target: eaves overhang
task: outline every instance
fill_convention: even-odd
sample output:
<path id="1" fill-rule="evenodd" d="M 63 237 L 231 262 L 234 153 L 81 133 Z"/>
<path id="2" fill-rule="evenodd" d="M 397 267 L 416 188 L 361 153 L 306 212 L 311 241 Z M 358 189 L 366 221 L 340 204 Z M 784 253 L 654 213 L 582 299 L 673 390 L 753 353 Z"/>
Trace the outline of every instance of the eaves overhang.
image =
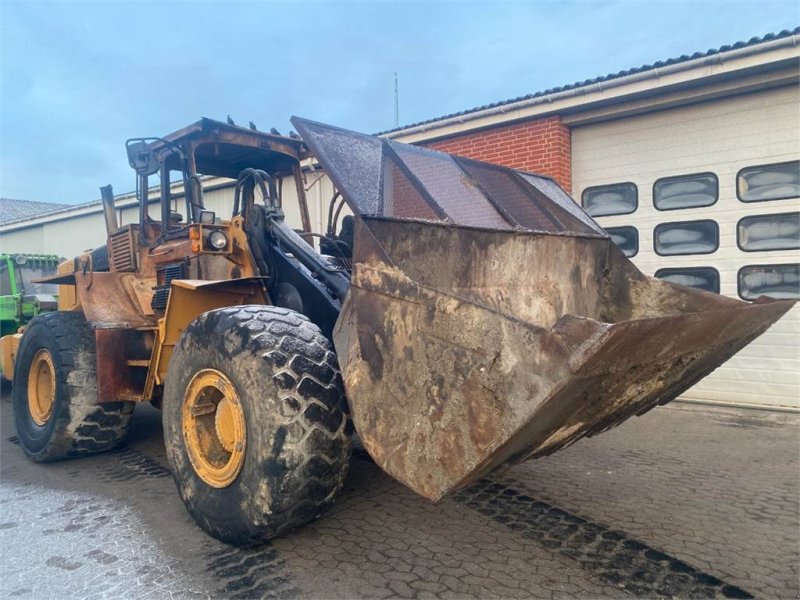
<path id="1" fill-rule="evenodd" d="M 605 118 L 618 118 L 625 115 L 626 105 L 635 104 L 630 108 L 639 113 L 651 110 L 709 99 L 786 85 L 797 85 L 800 80 L 800 28 L 769 40 L 706 54 L 699 57 L 637 70 L 632 74 L 596 80 L 547 93 L 492 105 L 386 132 L 380 135 L 408 143 L 420 143 L 527 120 L 560 114 L 568 124 L 576 125 L 604 118 L 600 113 L 589 114 L 613 106 L 618 108 Z M 671 97 L 667 106 L 658 99 Z M 717 87 L 714 93 L 702 93 Z M 581 113 L 589 115 L 582 120 Z"/>

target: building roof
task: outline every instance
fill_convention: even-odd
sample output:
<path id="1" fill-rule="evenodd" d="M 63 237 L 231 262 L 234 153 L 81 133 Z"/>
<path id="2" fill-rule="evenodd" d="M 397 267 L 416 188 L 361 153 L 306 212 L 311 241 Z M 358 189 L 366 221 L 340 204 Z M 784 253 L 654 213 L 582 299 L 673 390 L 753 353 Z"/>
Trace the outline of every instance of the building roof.
<path id="1" fill-rule="evenodd" d="M 647 64 L 632 68 L 582 81 L 555 87 L 518 97 L 507 99 L 457 112 L 383 131 L 375 135 L 381 135 L 388 134 L 478 112 L 545 96 L 613 80 L 667 66 L 686 62 L 772 41 L 800 34 L 800 26 L 790 30 L 783 30 L 777 33 L 771 33 L 758 37 L 753 37 L 746 41 L 740 41 L 719 47 L 658 61 L 652 64 Z"/>
<path id="2" fill-rule="evenodd" d="M 69 206 L 68 204 L 22 200 L 6 198 L 0 198 L 0 224 L 2 224 L 28 217 L 37 216 L 65 208 Z"/>

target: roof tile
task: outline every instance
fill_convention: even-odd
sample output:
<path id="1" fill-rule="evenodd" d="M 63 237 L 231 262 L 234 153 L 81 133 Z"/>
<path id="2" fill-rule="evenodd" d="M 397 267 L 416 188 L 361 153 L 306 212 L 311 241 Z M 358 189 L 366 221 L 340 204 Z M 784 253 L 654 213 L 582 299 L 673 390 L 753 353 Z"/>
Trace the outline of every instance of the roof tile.
<path id="1" fill-rule="evenodd" d="M 66 204 L 23 200 L 4 198 L 0 198 L 0 224 L 4 224 L 13 221 L 62 209 L 70 206 Z"/>

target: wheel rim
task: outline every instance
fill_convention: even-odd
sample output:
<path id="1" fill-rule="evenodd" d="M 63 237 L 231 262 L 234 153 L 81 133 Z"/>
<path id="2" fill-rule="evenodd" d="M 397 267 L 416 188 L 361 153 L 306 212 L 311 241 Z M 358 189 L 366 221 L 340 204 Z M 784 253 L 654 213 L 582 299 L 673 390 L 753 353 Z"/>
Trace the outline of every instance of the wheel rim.
<path id="1" fill-rule="evenodd" d="M 28 391 L 27 395 L 29 411 L 32 419 L 38 426 L 44 426 L 51 417 L 55 400 L 56 386 L 56 379 L 55 370 L 50 352 L 45 349 L 39 349 L 34 356 L 28 378 Z"/>
<path id="2" fill-rule="evenodd" d="M 246 445 L 246 432 L 244 414 L 238 394 L 230 379 L 221 372 L 214 369 L 203 369 L 193 377 L 186 390 L 182 409 L 183 433 L 189 459 L 197 475 L 208 485 L 217 488 L 227 487 L 236 479 L 243 465 Z"/>

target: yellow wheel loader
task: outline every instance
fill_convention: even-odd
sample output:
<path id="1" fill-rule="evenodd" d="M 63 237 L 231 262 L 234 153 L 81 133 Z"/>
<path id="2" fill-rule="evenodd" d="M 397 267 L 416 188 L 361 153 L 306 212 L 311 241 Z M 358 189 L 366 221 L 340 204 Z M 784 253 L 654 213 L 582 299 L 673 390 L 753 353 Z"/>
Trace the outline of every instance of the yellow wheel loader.
<path id="1" fill-rule="evenodd" d="M 379 467 L 422 496 L 435 501 L 493 471 L 555 451 L 672 400 L 766 330 L 794 304 L 765 298 L 748 303 L 646 277 L 629 261 L 604 232 L 552 179 L 294 118 L 300 137 L 273 135 L 205 119 L 164 138 L 128 140 L 128 160 L 137 173 L 139 222 L 119 227 L 110 186 L 102 189 L 108 244 L 62 264 L 48 282 L 60 285 L 59 311 L 33 318 L 22 335 L 2 342 L 12 347 L 14 419 L 21 446 L 33 461 L 49 461 L 110 449 L 124 438 L 137 401 L 162 407 L 167 455 L 180 496 L 193 517 L 210 535 L 237 545 L 269 539 L 318 517 L 332 502 L 347 473 L 353 428 Z M 313 157 L 336 185 L 328 231 L 316 248 L 307 211 L 301 162 Z M 217 215 L 204 205 L 204 175 L 234 179 L 232 214 Z M 283 186 L 293 186 L 304 229 L 296 232 L 285 223 Z M 150 214 L 149 177 L 160 177 L 160 211 Z M 352 211 L 338 232 L 336 222 L 344 202 Z M 184 183 L 180 198 L 170 185 L 177 178 Z"/>

